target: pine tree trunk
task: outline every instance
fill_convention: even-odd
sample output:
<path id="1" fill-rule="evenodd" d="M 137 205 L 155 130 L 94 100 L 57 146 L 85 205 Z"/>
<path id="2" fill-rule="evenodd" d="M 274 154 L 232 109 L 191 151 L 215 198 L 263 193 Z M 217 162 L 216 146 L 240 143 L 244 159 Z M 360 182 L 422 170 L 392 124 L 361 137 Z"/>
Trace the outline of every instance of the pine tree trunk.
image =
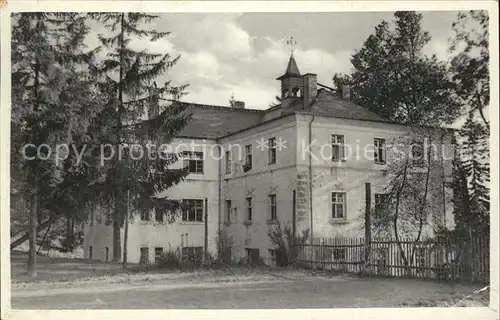
<path id="1" fill-rule="evenodd" d="M 37 205 L 38 197 L 36 193 L 32 197 L 31 202 L 29 224 L 29 245 L 28 268 L 28 275 L 32 277 L 37 277 L 36 264 L 36 247 L 37 225 Z"/>
<path id="2" fill-rule="evenodd" d="M 123 197 L 122 186 L 123 180 L 121 167 L 122 165 L 120 158 L 116 163 L 118 173 L 120 181 L 120 183 L 115 194 L 115 205 L 113 227 L 113 261 L 120 261 L 121 257 L 121 237 L 120 232 L 122 221 Z M 117 116 L 116 143 L 117 151 L 120 150 L 121 138 L 121 126 L 122 128 L 121 113 L 123 110 L 123 83 L 124 53 L 125 45 L 124 47 L 125 17 L 125 13 L 121 13 L 120 30 L 120 65 L 119 72 L 118 95 L 119 102 Z"/>
<path id="3" fill-rule="evenodd" d="M 115 193 L 115 204 L 113 222 L 113 261 L 117 262 L 121 260 L 121 237 L 120 233 L 121 227 L 121 211 L 122 207 L 121 205 L 122 197 L 122 193 L 119 189 Z"/>
<path id="4" fill-rule="evenodd" d="M 125 221 L 124 230 L 124 235 L 123 256 L 123 269 L 125 272 L 127 268 L 127 264 L 128 244 L 128 228 L 130 209 L 130 190 L 127 190 L 127 204 Z"/>
<path id="5" fill-rule="evenodd" d="M 71 228 L 71 220 L 70 215 L 71 214 L 67 213 L 66 218 L 66 247 L 65 249 L 69 252 L 73 251 L 72 250 L 71 247 L 72 247 Z"/>

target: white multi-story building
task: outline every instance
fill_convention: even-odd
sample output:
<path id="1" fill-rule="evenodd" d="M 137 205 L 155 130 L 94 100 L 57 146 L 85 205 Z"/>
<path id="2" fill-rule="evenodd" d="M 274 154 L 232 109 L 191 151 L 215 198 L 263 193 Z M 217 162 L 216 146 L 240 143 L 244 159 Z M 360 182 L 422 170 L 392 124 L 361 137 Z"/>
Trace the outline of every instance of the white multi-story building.
<path id="1" fill-rule="evenodd" d="M 168 190 L 165 195 L 169 198 L 190 201 L 193 209 L 184 213 L 173 223 L 163 222 L 164 216 L 156 212 L 150 217 L 136 217 L 129 225 L 128 256 L 129 262 L 139 262 L 141 255 L 148 256 L 151 263 L 163 251 L 170 248 L 190 248 L 187 250 L 203 250 L 206 238 L 208 250 L 214 252 L 216 248 L 216 238 L 219 231 L 225 230 L 232 239 L 232 258 L 238 259 L 246 255 L 257 254 L 266 260 L 272 252 L 273 246 L 268 236 L 268 229 L 278 223 L 282 226 L 289 225 L 298 233 L 308 228 L 312 237 L 363 236 L 362 218 L 365 206 L 365 183 L 371 182 L 373 202 L 382 194 L 390 178 L 388 171 L 391 155 L 386 146 L 391 139 L 411 134 L 411 128 L 388 121 L 374 113 L 351 102 L 348 89 L 339 96 L 329 88 L 317 83 L 315 74 L 300 75 L 295 59 L 291 56 L 285 74 L 277 79 L 281 82 L 281 104 L 265 110 L 248 110 L 241 101 L 230 107 L 188 104 L 192 119 L 172 144 L 187 146 L 176 151 L 190 151 L 191 157 L 175 164 L 180 166 L 189 162 L 191 172 L 185 181 Z M 431 200 L 437 204 L 429 225 L 451 226 L 452 222 L 451 193 L 444 182 L 451 177 L 451 157 L 439 159 L 440 166 L 433 166 Z M 112 258 L 112 225 L 94 216 L 85 228 L 85 256 L 92 259 L 107 260 Z M 450 151 L 452 134 L 444 130 L 437 130 L 435 143 Z M 370 144 L 372 148 L 367 157 L 365 149 Z M 432 233 L 432 227 L 424 232 Z"/>

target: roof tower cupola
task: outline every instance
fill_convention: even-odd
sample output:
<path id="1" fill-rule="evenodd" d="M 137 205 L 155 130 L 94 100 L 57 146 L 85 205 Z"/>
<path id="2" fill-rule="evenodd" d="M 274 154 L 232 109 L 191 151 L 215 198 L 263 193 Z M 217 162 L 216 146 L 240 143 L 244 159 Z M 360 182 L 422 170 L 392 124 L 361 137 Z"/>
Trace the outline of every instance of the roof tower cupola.
<path id="1" fill-rule="evenodd" d="M 303 79 L 301 75 L 294 57 L 293 52 L 293 46 L 297 43 L 292 36 L 287 42 L 288 45 L 290 45 L 290 50 L 291 52 L 288 64 L 285 73 L 281 76 L 276 79 L 281 81 L 281 97 L 283 104 L 287 100 L 298 98 L 302 96 L 303 83 Z"/>

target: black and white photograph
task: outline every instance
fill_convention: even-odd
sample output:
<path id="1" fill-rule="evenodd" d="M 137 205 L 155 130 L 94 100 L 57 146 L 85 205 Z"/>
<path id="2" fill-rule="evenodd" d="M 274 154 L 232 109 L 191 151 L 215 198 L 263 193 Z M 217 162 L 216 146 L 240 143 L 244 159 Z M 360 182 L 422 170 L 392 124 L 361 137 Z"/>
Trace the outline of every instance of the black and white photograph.
<path id="1" fill-rule="evenodd" d="M 315 318 L 306 310 L 324 310 L 323 317 L 354 318 L 359 311 L 379 308 L 380 317 L 394 317 L 391 310 L 407 309 L 405 316 L 452 314 L 459 319 L 498 319 L 498 5 L 495 1 L 422 3 L 408 6 L 353 1 L 269 2 L 237 2 L 97 1 L 8 1 L 2 4 L 1 39 L 2 144 L 1 149 L 2 319 L 22 319 L 28 310 L 192 310 L 203 318 L 203 310 L 245 310 L 248 318 L 280 317 L 280 310 L 297 310 L 286 317 Z M 30 313 L 30 319 L 53 318 L 46 312 Z M 110 317 L 127 318 L 127 312 Z M 347 315 L 332 313 L 348 309 Z"/>

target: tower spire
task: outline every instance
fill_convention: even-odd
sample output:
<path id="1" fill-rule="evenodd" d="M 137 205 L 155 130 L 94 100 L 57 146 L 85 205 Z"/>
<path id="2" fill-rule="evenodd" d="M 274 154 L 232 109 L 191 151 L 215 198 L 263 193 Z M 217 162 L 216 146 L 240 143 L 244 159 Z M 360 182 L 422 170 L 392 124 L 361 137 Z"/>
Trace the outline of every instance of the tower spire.
<path id="1" fill-rule="evenodd" d="M 290 47 L 290 54 L 292 58 L 293 56 L 294 50 L 294 46 L 295 44 L 296 46 L 297 42 L 292 35 L 288 41 L 287 39 L 287 45 L 291 46 Z"/>

